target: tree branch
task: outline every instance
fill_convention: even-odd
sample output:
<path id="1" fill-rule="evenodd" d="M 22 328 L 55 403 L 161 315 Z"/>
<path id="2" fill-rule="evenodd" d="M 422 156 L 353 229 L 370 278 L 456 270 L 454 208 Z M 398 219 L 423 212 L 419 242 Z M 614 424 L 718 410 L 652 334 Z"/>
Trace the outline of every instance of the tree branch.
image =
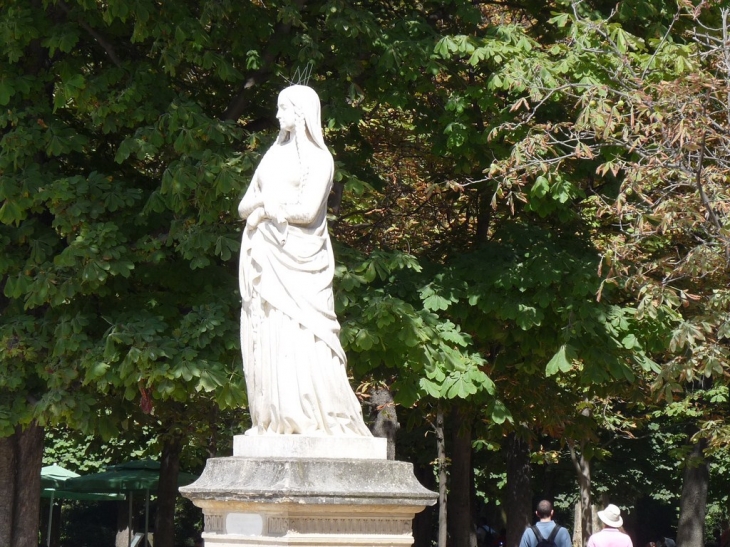
<path id="1" fill-rule="evenodd" d="M 248 104 L 248 91 L 252 88 L 266 81 L 272 72 L 274 63 L 276 59 L 276 52 L 278 48 L 278 41 L 271 40 L 262 58 L 262 63 L 261 68 L 251 73 L 229 103 L 225 111 L 221 114 L 220 119 L 224 121 L 235 121 L 243 114 Z M 291 31 L 291 23 L 280 23 L 275 26 L 273 33 L 274 36 L 287 36 Z M 298 0 L 292 3 L 300 10 L 304 7 L 305 0 Z"/>
<path id="2" fill-rule="evenodd" d="M 75 21 L 90 34 L 106 52 L 112 62 L 119 68 L 123 68 L 120 60 L 116 53 L 114 48 L 110 42 L 104 38 L 104 36 L 80 18 Z M 59 2 L 59 7 L 68 15 L 70 15 L 71 9 L 63 2 Z"/>
<path id="3" fill-rule="evenodd" d="M 704 189 L 702 178 L 703 163 L 706 144 L 706 131 L 703 131 L 702 140 L 699 151 L 698 166 L 697 166 L 695 182 L 702 202 L 712 223 L 718 232 L 718 237 L 723 241 L 725 248 L 726 262 L 730 267 L 730 247 L 727 241 L 722 236 L 722 226 Z"/>

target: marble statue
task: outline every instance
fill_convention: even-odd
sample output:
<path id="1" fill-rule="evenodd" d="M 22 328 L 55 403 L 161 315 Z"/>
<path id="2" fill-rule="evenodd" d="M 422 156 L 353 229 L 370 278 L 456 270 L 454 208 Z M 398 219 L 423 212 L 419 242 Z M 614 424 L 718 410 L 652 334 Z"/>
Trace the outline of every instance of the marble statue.
<path id="1" fill-rule="evenodd" d="M 246 222 L 242 242 L 239 275 L 242 300 L 241 343 L 249 404 L 253 426 L 245 435 L 287 434 L 372 436 L 363 421 L 361 406 L 348 381 L 345 355 L 339 339 L 339 324 L 335 315 L 332 285 L 334 260 L 326 219 L 326 203 L 332 184 L 334 164 L 322 136 L 319 96 L 309 86 L 292 85 L 279 94 L 277 118 L 281 128 L 277 140 L 264 156 L 239 206 L 239 214 Z"/>

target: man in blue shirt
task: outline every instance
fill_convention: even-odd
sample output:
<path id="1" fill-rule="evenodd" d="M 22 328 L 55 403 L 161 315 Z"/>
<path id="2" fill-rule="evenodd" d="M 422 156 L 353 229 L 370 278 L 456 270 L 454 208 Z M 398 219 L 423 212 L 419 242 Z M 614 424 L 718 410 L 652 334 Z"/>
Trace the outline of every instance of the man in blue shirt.
<path id="1" fill-rule="evenodd" d="M 543 500 L 538 503 L 536 510 L 536 514 L 538 521 L 535 525 L 543 539 L 547 539 L 557 524 L 552 520 L 554 511 L 552 503 L 547 500 Z M 520 541 L 520 547 L 537 547 L 538 539 L 531 527 L 527 526 Z M 558 532 L 555 538 L 556 547 L 572 547 L 570 535 L 566 528 L 561 527 Z"/>

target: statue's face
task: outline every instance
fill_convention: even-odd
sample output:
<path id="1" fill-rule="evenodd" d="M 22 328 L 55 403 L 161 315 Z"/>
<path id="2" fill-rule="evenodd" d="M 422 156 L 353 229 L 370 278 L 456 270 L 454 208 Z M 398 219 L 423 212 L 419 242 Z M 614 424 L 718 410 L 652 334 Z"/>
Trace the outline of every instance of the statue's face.
<path id="1" fill-rule="evenodd" d="M 278 103 L 277 118 L 280 124 L 281 130 L 293 132 L 294 131 L 296 118 L 294 105 L 290 101 L 285 98 L 280 97 Z"/>

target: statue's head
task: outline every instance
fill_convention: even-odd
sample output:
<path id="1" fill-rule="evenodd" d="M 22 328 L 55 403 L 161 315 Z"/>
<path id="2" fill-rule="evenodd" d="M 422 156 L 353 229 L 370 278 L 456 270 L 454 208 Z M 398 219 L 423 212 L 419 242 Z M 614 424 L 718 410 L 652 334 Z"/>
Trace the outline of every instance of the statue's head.
<path id="1" fill-rule="evenodd" d="M 280 92 L 278 100 L 279 104 L 284 103 L 292 105 L 296 116 L 303 121 L 307 134 L 318 147 L 326 150 L 326 146 L 324 142 L 321 125 L 321 110 L 319 97 L 313 89 L 307 86 L 301 85 L 293 85 L 284 89 Z M 281 140 L 285 135 L 280 135 Z"/>

